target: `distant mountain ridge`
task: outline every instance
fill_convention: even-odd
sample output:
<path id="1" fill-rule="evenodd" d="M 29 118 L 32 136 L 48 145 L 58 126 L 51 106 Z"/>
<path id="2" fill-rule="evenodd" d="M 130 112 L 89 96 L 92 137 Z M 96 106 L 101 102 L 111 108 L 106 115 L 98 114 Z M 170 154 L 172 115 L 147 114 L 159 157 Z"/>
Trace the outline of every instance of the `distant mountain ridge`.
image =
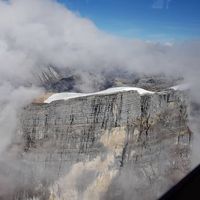
<path id="1" fill-rule="evenodd" d="M 87 72 L 69 70 L 70 69 L 63 69 L 61 70 L 57 68 L 52 66 L 47 66 L 49 67 L 43 69 L 39 72 L 36 73 L 37 78 L 42 86 L 49 92 L 95 92 L 107 89 L 113 87 L 121 87 L 123 86 L 138 87 L 149 90 L 156 91 L 160 91 L 166 89 L 175 85 L 177 85 L 183 81 L 183 78 L 174 76 L 167 76 L 162 74 L 154 75 L 141 74 L 125 72 L 121 70 L 108 71 L 110 72 L 103 71 L 96 74 L 93 72 Z"/>

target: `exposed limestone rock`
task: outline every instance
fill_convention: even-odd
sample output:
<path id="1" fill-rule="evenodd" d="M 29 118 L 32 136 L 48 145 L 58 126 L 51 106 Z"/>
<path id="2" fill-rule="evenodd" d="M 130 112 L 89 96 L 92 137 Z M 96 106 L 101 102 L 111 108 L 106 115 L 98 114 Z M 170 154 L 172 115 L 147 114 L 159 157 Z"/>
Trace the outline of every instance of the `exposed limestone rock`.
<path id="1" fill-rule="evenodd" d="M 191 133 L 187 125 L 187 97 L 183 92 L 170 90 L 153 94 L 140 95 L 135 91 L 118 92 L 113 94 L 88 96 L 72 99 L 65 101 L 56 101 L 49 104 L 33 104 L 26 107 L 21 115 L 21 122 L 16 139 L 16 143 L 19 143 L 18 138 L 24 137 L 24 151 L 22 158 L 34 174 L 32 192 L 24 190 L 26 196 L 42 199 L 47 198 L 38 193 L 34 183 L 41 183 L 41 188 L 45 189 L 49 199 L 83 200 L 120 199 L 141 199 L 154 199 L 158 197 L 187 173 L 190 167 L 190 145 Z"/>

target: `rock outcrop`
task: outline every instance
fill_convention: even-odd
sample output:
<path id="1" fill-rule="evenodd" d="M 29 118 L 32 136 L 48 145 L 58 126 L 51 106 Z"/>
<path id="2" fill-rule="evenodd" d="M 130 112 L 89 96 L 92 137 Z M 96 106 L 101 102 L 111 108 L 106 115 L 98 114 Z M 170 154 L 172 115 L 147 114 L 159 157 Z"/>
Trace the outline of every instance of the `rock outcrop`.
<path id="1" fill-rule="evenodd" d="M 34 103 L 26 107 L 21 114 L 21 120 L 17 136 L 15 142 L 16 145 L 23 145 L 22 159 L 24 163 L 24 171 L 27 171 L 23 177 L 29 179 L 29 189 L 21 189 L 16 192 L 16 199 L 30 199 L 34 197 L 40 199 L 56 199 L 77 200 L 81 199 L 86 200 L 115 199 L 141 199 L 154 199 L 158 197 L 170 187 L 183 177 L 189 171 L 190 165 L 190 147 L 191 133 L 187 124 L 188 120 L 187 111 L 188 107 L 187 95 L 180 91 L 169 90 L 152 94 L 139 95 L 137 91 L 127 91 L 110 94 L 94 95 L 70 99 L 66 101 L 62 100 L 53 102 L 49 104 L 41 103 Z M 17 138 L 23 138 L 23 144 L 21 139 Z"/>

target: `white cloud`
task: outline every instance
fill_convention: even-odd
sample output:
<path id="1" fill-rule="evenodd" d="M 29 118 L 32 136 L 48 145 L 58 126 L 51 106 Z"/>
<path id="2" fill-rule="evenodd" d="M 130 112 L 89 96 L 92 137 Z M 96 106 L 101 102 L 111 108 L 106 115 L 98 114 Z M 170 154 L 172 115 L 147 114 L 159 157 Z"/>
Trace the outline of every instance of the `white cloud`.
<path id="1" fill-rule="evenodd" d="M 150 43 L 138 40 L 132 40 L 119 38 L 106 34 L 98 29 L 91 20 L 79 17 L 66 8 L 52 0 L 12 0 L 7 3 L 1 0 L 0 5 L 0 60 L 1 65 L 0 70 L 1 78 L 18 82 L 34 81 L 31 72 L 39 67 L 49 64 L 53 64 L 62 68 L 68 67 L 80 70 L 99 70 L 116 67 L 122 67 L 128 70 L 145 71 L 147 69 L 152 72 L 164 71 L 168 72 L 172 71 L 183 72 L 178 68 L 187 68 L 186 63 L 191 62 L 190 66 L 195 64 L 192 60 L 195 55 L 188 52 L 188 45 L 194 51 L 199 49 L 199 44 L 192 43 L 177 44 L 170 48 L 158 43 Z M 180 57 L 181 52 L 184 53 L 184 57 Z"/>
<path id="2" fill-rule="evenodd" d="M 152 7 L 152 8 L 157 9 L 165 9 L 163 8 L 168 9 L 170 5 L 170 2 L 173 0 L 154 0 Z"/>

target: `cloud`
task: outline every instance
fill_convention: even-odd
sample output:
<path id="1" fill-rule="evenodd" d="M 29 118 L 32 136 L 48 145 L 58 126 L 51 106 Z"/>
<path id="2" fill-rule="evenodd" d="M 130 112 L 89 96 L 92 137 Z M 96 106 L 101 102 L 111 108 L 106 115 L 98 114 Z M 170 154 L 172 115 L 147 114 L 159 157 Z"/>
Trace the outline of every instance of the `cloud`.
<path id="1" fill-rule="evenodd" d="M 173 0 L 154 0 L 152 7 L 152 8 L 157 9 L 168 9 L 170 5 L 170 2 Z"/>
<path id="2" fill-rule="evenodd" d="M 135 39 L 134 40 L 119 38 L 106 34 L 98 29 L 91 20 L 78 16 L 66 8 L 52 0 L 13 0 L 6 2 L 0 0 L 0 49 L 1 55 L 0 59 L 1 63 L 0 73 L 3 79 L 10 80 L 19 84 L 26 82 L 35 82 L 31 72 L 49 64 L 55 65 L 60 68 L 71 68 L 77 70 L 96 71 L 109 68 L 122 67 L 128 70 L 144 72 L 147 69 L 152 72 L 159 72 L 163 71 L 170 72 L 171 70 L 183 72 L 179 68 L 185 67 L 185 63 L 191 61 L 193 66 L 194 64 L 191 59 L 194 55 L 187 51 L 188 47 L 192 45 L 191 49 L 199 49 L 199 42 L 176 44 L 170 48 L 168 46 L 157 43 L 150 43 Z M 180 57 L 181 52 L 185 54 L 185 57 Z"/>

